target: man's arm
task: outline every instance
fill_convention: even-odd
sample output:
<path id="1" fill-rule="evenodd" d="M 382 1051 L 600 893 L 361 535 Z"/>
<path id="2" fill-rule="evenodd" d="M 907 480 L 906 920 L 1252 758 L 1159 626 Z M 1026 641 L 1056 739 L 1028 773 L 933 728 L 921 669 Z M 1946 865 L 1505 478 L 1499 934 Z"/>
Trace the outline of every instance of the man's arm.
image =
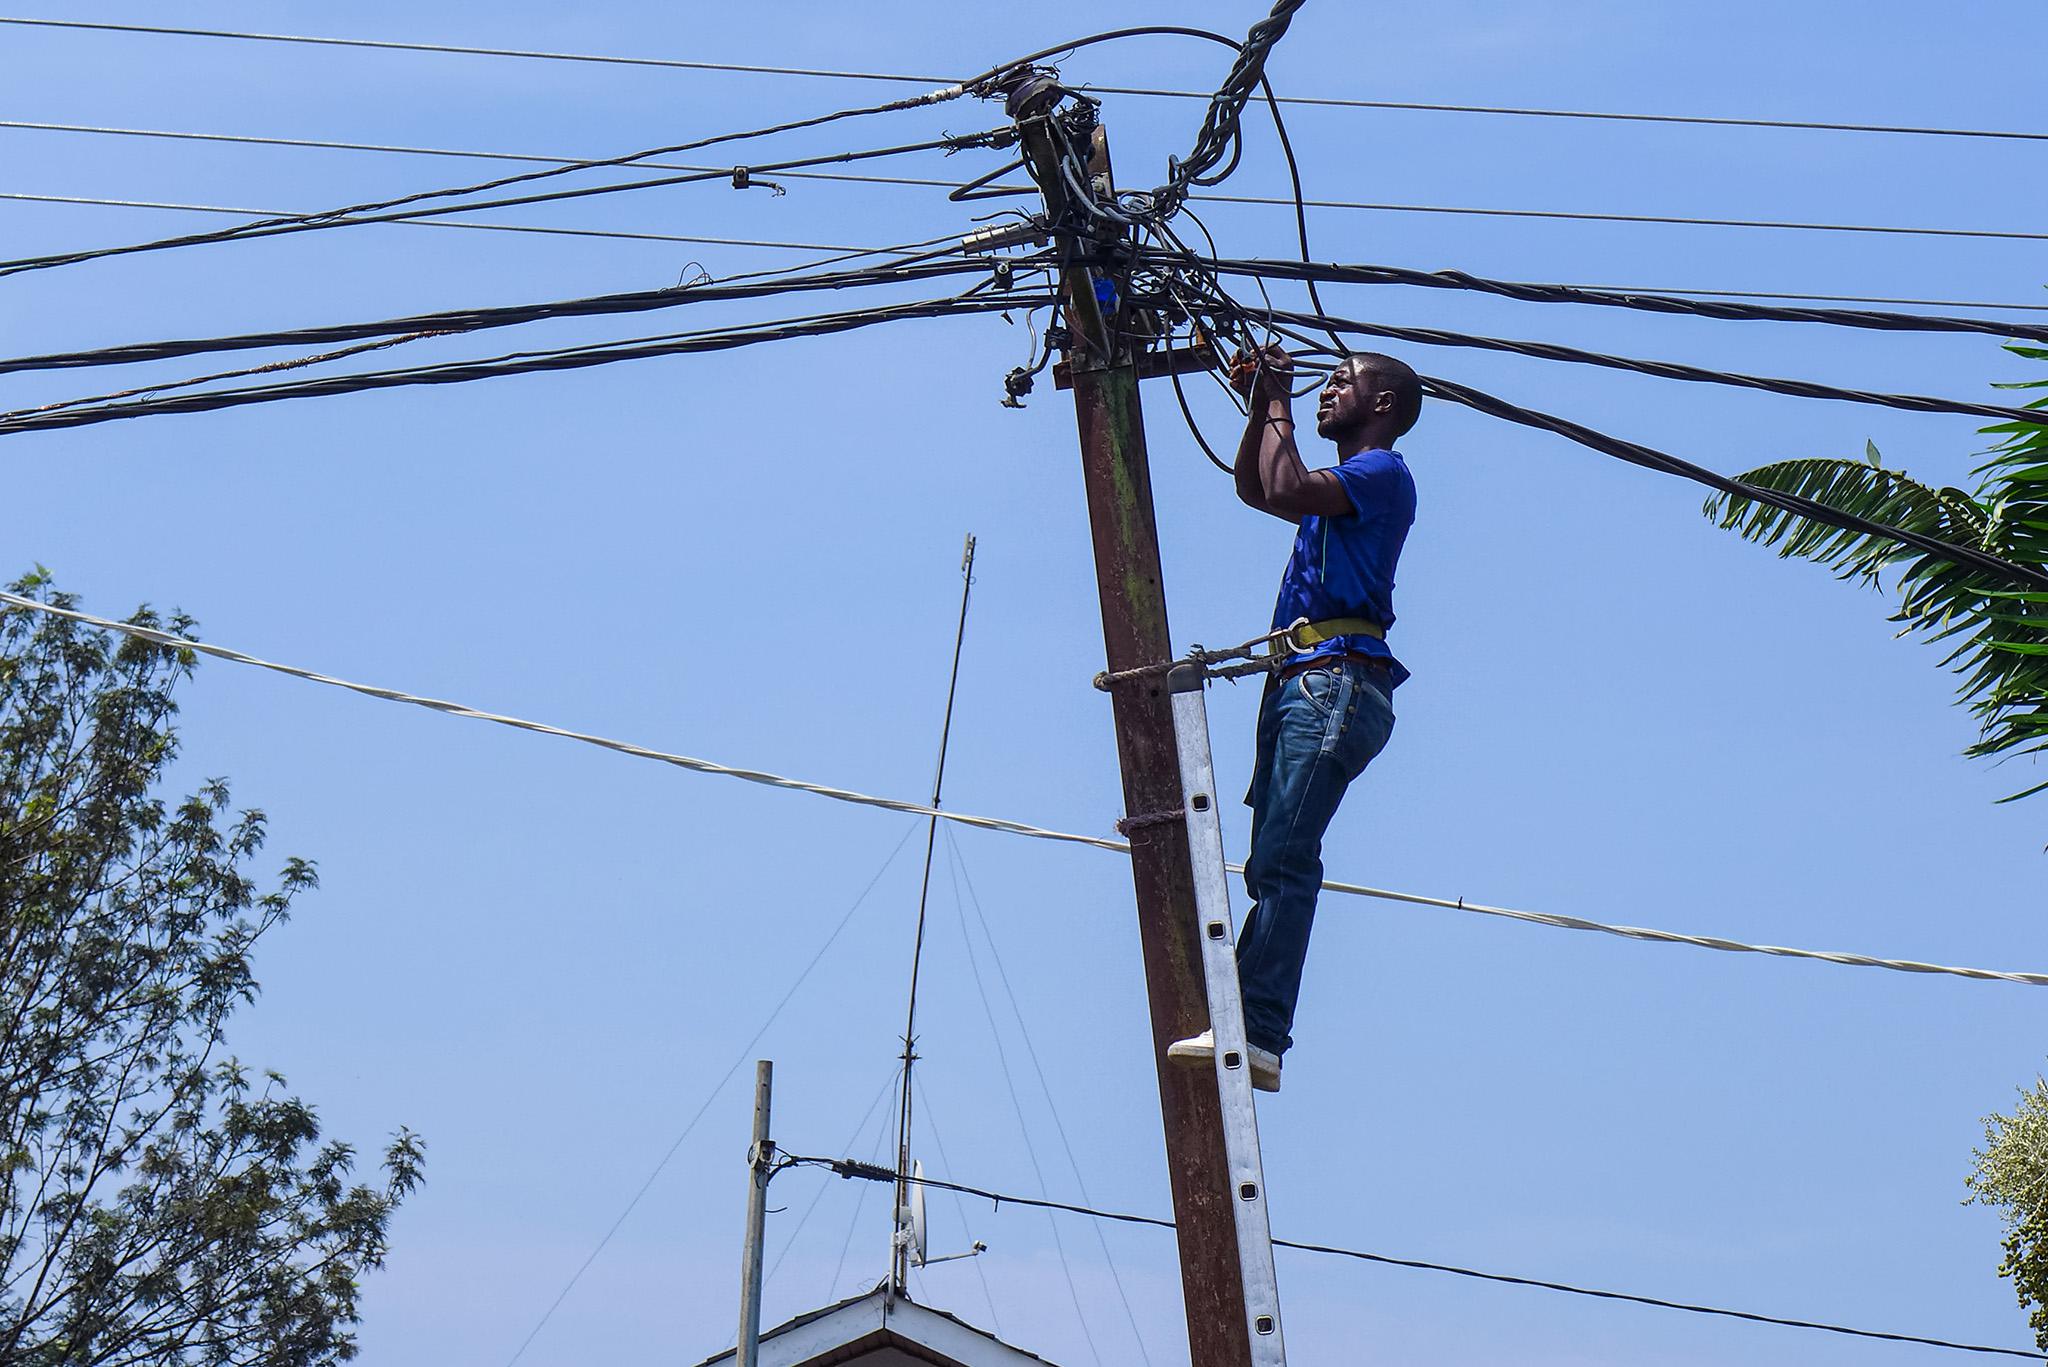
<path id="1" fill-rule="evenodd" d="M 1255 509 L 1294 523 L 1307 515 L 1340 516 L 1354 513 L 1352 501 L 1332 471 L 1307 469 L 1296 445 L 1291 386 L 1294 365 L 1284 349 L 1276 344 L 1264 349 L 1254 374 L 1240 368 L 1233 380 L 1251 400 L 1247 425 L 1238 449 L 1234 472 L 1239 499 Z"/>
<path id="2" fill-rule="evenodd" d="M 1263 441 L 1269 429 L 1266 414 L 1261 406 L 1254 403 L 1237 450 L 1233 471 L 1237 495 L 1242 502 L 1253 509 L 1279 516 L 1266 502 L 1260 472 L 1260 457 Z"/>

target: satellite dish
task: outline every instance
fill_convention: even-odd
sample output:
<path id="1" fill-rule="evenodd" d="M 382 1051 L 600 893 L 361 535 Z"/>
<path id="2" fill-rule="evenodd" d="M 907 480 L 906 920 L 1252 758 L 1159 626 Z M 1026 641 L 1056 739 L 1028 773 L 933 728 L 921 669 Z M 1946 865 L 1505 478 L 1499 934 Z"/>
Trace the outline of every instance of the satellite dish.
<path id="1" fill-rule="evenodd" d="M 911 1257 L 914 1265 L 922 1267 L 926 1264 L 927 1244 L 927 1233 L 926 1192 L 923 1184 L 924 1170 L 920 1159 L 913 1163 L 911 1191 L 909 1196 L 911 1245 Z"/>

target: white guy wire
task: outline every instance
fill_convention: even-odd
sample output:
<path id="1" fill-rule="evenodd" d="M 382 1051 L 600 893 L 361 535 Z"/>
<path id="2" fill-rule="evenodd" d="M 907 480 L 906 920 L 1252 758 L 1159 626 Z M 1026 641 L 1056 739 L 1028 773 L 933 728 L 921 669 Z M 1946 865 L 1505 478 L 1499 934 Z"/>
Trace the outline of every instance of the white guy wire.
<path id="1" fill-rule="evenodd" d="M 1130 847 L 1125 841 L 1052 829 L 1001 818 L 975 815 L 813 783 L 763 771 L 740 768 L 386 688 L 344 680 L 131 623 L 119 622 L 0 590 L 0 603 L 111 630 L 170 648 L 188 650 L 381 699 L 570 740 L 684 769 L 870 807 L 951 822 L 962 826 L 1128 854 Z M 1554 928 L 1603 933 L 1639 941 L 1907 972 L 2048 987 L 2048 973 L 1979 969 L 1839 952 L 1753 944 L 1721 938 L 1622 925 L 1370 887 L 1328 879 L 1320 885 L 1330 892 L 1501 918 Z M 1232 862 L 1226 867 L 1241 874 L 1244 866 Z"/>

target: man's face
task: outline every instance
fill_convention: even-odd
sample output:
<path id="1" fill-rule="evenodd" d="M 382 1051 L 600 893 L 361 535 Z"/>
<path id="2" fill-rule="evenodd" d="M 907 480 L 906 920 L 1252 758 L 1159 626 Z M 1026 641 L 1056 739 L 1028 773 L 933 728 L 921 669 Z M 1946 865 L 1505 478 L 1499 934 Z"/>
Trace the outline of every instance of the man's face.
<path id="1" fill-rule="evenodd" d="M 1362 367 L 1354 360 L 1347 359 L 1338 366 L 1321 392 L 1317 416 L 1317 431 L 1323 438 L 1335 440 L 1357 431 L 1371 416 L 1376 398 L 1373 372 Z"/>

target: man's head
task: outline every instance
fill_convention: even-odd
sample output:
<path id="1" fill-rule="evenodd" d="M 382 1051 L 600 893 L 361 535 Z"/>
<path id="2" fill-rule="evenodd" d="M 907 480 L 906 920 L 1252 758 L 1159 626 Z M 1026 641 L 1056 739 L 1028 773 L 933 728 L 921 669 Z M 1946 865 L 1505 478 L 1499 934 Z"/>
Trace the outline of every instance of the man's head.
<path id="1" fill-rule="evenodd" d="M 1419 378 L 1407 364 L 1380 353 L 1357 353 L 1341 362 L 1320 394 L 1316 429 L 1321 436 L 1336 442 L 1346 455 L 1376 447 L 1389 447 L 1413 427 L 1419 415 L 1422 395 Z"/>

